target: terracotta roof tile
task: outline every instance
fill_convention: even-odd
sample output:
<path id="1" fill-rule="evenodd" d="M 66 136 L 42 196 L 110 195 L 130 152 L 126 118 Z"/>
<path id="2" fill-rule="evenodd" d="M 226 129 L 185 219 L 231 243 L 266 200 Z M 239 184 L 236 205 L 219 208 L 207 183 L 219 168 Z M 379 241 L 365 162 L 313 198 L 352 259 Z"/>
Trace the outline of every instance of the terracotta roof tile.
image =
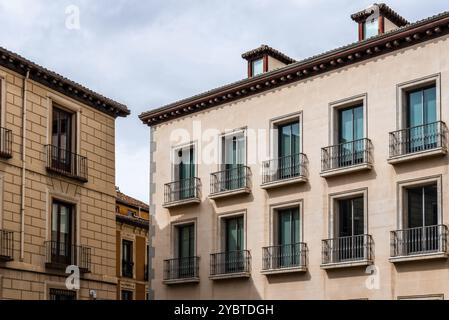
<path id="1" fill-rule="evenodd" d="M 142 209 L 141 210 L 149 212 L 149 205 L 143 202 L 125 194 L 117 190 L 117 195 L 116 200 L 121 203 L 130 205 L 131 206 L 138 208 Z"/>

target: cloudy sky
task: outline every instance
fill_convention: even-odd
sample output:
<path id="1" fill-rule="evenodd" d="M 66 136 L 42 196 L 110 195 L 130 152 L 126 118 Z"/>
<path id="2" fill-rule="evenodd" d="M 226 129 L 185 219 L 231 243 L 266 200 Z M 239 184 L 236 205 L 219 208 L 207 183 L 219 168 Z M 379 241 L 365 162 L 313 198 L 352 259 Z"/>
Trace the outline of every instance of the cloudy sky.
<path id="1" fill-rule="evenodd" d="M 128 105 L 132 112 L 132 116 L 117 121 L 116 139 L 117 155 L 117 183 L 123 191 L 144 201 L 148 200 L 148 129 L 140 123 L 137 117 L 140 113 L 245 77 L 246 66 L 240 54 L 261 44 L 267 44 L 297 59 L 305 58 L 354 41 L 357 36 L 357 29 L 349 14 L 370 6 L 372 1 L 367 0 L 135 0 L 0 0 L 0 45 L 109 97 Z M 388 4 L 410 21 L 421 19 L 449 9 L 448 0 L 388 0 Z M 67 28 L 65 24 L 74 5 L 80 10 L 80 29 Z"/>

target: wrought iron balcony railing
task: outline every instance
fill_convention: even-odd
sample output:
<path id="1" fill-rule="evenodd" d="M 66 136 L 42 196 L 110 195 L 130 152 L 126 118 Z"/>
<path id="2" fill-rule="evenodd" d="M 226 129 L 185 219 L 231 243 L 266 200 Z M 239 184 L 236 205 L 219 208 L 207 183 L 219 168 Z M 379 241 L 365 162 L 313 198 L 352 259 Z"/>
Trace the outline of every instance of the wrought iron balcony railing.
<path id="1" fill-rule="evenodd" d="M 164 281 L 177 280 L 183 280 L 194 279 L 199 278 L 199 257 L 187 257 L 185 258 L 170 259 L 164 261 Z"/>
<path id="2" fill-rule="evenodd" d="M 250 188 L 251 182 L 251 171 L 249 167 L 242 165 L 236 167 L 211 174 L 211 194 L 215 194 L 223 192 L 237 190 L 239 189 Z"/>
<path id="3" fill-rule="evenodd" d="M 371 156 L 372 145 L 369 139 L 364 138 L 364 139 L 357 140 L 323 148 L 322 149 L 322 170 L 323 172 L 331 170 L 365 164 L 371 164 L 372 161 Z"/>
<path id="4" fill-rule="evenodd" d="M 435 225 L 433 226 L 427 226 L 423 227 L 399 230 L 391 232 L 391 257 L 396 257 L 434 253 L 447 253 L 447 239 L 448 229 L 446 225 Z"/>
<path id="5" fill-rule="evenodd" d="M 373 261 L 373 241 L 371 235 L 363 234 L 365 235 L 360 235 L 330 239 L 322 240 L 322 264 L 325 265 L 330 264 L 363 261 Z"/>
<path id="6" fill-rule="evenodd" d="M 439 148 L 447 149 L 447 128 L 445 123 L 441 121 L 436 122 L 423 125 L 400 130 L 390 133 L 390 157 L 396 157 L 423 151 L 427 151 Z"/>
<path id="7" fill-rule="evenodd" d="M 190 178 L 165 184 L 164 197 L 165 195 L 164 202 L 165 205 L 169 205 L 180 201 L 197 199 L 201 199 L 201 180 L 198 178 Z"/>
<path id="8" fill-rule="evenodd" d="M 46 147 L 47 165 L 47 170 L 59 174 L 84 182 L 88 182 L 88 163 L 87 158 L 74 153 L 68 150 L 65 150 L 51 145 L 47 145 Z"/>
<path id="9" fill-rule="evenodd" d="M 262 166 L 263 184 L 273 183 L 274 182 L 296 178 L 302 177 L 306 177 L 306 156 L 303 154 L 297 154 L 267 161 L 264 162 Z"/>
<path id="10" fill-rule="evenodd" d="M 13 247 L 14 241 L 13 236 L 13 232 L 4 230 L 0 230 L 0 261 L 9 261 L 13 260 L 13 256 L 14 246 Z"/>
<path id="11" fill-rule="evenodd" d="M 133 278 L 134 274 L 134 264 L 132 261 L 124 260 L 122 258 L 122 276 L 128 278 Z"/>
<path id="12" fill-rule="evenodd" d="M 210 265 L 210 275 L 213 276 L 230 274 L 243 273 L 250 273 L 251 269 L 251 256 L 250 251 L 246 250 L 239 251 L 234 251 L 226 252 L 211 254 Z"/>
<path id="13" fill-rule="evenodd" d="M 263 248 L 263 264 L 262 268 L 264 271 L 286 269 L 295 268 L 299 268 L 303 269 L 307 267 L 307 245 L 304 243 L 297 243 L 295 244 L 278 246 L 274 246 L 268 247 Z"/>
<path id="14" fill-rule="evenodd" d="M 53 241 L 47 241 L 44 243 L 46 254 L 46 267 L 53 269 L 65 269 L 67 266 L 72 265 L 78 266 L 81 272 L 86 273 L 91 272 L 91 248 L 85 246 L 73 245 L 61 242 Z"/>
<path id="15" fill-rule="evenodd" d="M 5 158 L 11 158 L 12 156 L 12 131 L 5 128 L 0 128 L 0 157 Z"/>

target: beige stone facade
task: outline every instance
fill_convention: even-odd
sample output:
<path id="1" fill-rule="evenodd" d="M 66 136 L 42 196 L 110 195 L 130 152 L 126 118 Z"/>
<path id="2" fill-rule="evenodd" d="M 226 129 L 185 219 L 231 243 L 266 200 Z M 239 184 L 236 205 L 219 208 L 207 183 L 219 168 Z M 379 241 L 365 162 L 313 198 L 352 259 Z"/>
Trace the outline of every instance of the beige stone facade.
<path id="1" fill-rule="evenodd" d="M 9 157 L 4 157 L 0 162 L 0 227 L 2 231 L 0 243 L 2 256 L 0 263 L 0 299 L 50 299 L 50 292 L 55 289 L 66 290 L 65 282 L 69 274 L 65 274 L 65 265 L 82 264 L 86 269 L 81 272 L 80 289 L 72 292 L 77 299 L 90 299 L 90 290 L 95 290 L 97 299 L 115 299 L 117 285 L 115 247 L 116 234 L 115 207 L 115 115 L 94 107 L 98 98 L 98 107 L 111 101 L 75 84 L 10 53 L 3 53 L 5 59 L 10 59 L 11 68 L 0 66 L 1 102 L 1 126 L 11 131 L 12 151 Z M 71 129 L 60 129 L 70 131 L 71 140 L 70 152 L 62 156 L 49 152 L 55 132 L 54 107 L 63 110 L 70 115 Z M 52 241 L 56 223 L 64 229 L 69 225 L 70 233 L 66 252 L 51 249 L 47 241 Z M 54 205 L 58 201 L 70 208 L 70 218 L 59 221 L 54 218 Z M 69 258 L 55 269 L 55 257 L 61 254 Z M 14 69 L 19 62 L 30 68 L 28 73 Z M 85 99 L 93 101 L 90 105 L 82 102 L 83 94 Z M 120 112 L 122 116 L 130 112 L 125 107 Z M 51 84 L 44 86 L 45 81 Z"/>
<path id="2" fill-rule="evenodd" d="M 442 130 L 442 144 L 425 150 L 396 157 L 390 152 L 392 132 L 406 128 L 404 117 L 405 94 L 411 90 L 431 86 L 436 89 L 436 120 L 449 123 L 449 53 L 448 14 L 429 20 L 427 29 L 422 24 L 408 26 L 398 31 L 367 40 L 328 55 L 315 58 L 317 62 L 301 61 L 255 78 L 246 80 L 142 115 L 141 119 L 152 128 L 152 202 L 155 206 L 155 249 L 153 287 L 156 299 L 389 299 L 420 297 L 449 297 L 449 266 L 447 257 L 446 234 L 443 230 L 435 237 L 440 243 L 427 252 L 418 250 L 417 254 L 393 255 L 392 231 L 403 229 L 407 212 L 405 194 L 409 187 L 434 185 L 437 191 L 433 209 L 440 225 L 449 225 L 449 204 L 447 193 L 449 182 L 446 131 Z M 296 119 L 300 124 L 301 151 L 306 157 L 307 174 L 289 184 L 281 181 L 275 188 L 264 187 L 262 162 L 271 159 L 277 143 L 270 128 L 286 119 Z M 362 197 L 363 233 L 371 237 L 372 241 L 363 240 L 365 251 L 370 243 L 371 253 L 363 252 L 360 259 L 336 259 L 333 264 L 325 260 L 326 252 L 324 240 L 335 237 L 339 200 Z M 264 270 L 263 248 L 275 245 L 277 226 L 274 216 L 278 208 L 299 208 L 300 240 L 308 247 L 305 267 L 295 266 L 289 270 Z M 360 162 L 324 170 L 322 166 L 328 146 L 337 145 L 337 110 L 356 105 L 363 106 L 363 138 L 369 139 L 369 155 Z M 220 161 L 204 161 L 212 149 L 220 153 L 221 133 L 243 131 L 246 144 L 245 161 L 251 172 L 249 186 L 217 197 L 210 187 L 217 177 L 211 174 L 221 170 Z M 250 268 L 237 267 L 239 272 L 230 270 L 218 278 L 212 271 L 212 254 L 225 251 L 223 240 L 223 219 L 234 216 L 243 217 L 243 246 L 251 255 Z M 194 146 L 196 176 L 201 182 L 195 195 L 196 201 L 177 201 L 167 206 L 167 189 L 163 186 L 176 180 L 173 159 L 179 154 L 178 149 L 190 144 Z M 175 270 L 175 279 L 167 279 L 167 260 L 179 257 L 179 235 L 176 227 L 190 224 L 194 227 L 194 255 L 198 262 L 198 271 L 190 271 L 188 278 Z M 391 46 L 401 33 L 400 45 L 395 49 Z M 436 37 L 426 39 L 423 35 L 427 35 L 438 33 Z M 254 132 L 262 132 L 258 139 L 254 139 Z M 189 268 L 197 268 L 194 261 Z M 264 156 L 252 157 L 259 152 Z"/>

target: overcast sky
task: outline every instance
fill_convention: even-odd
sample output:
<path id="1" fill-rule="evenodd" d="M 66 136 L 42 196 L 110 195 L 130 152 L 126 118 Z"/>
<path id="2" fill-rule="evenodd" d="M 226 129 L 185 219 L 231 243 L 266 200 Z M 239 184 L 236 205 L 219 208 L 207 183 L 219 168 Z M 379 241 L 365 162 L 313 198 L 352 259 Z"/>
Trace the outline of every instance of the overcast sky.
<path id="1" fill-rule="evenodd" d="M 148 201 L 148 162 L 149 156 L 148 129 L 136 118 L 140 113 L 245 77 L 246 65 L 240 54 L 265 43 L 299 60 L 352 42 L 357 38 L 357 28 L 350 18 L 350 14 L 367 7 L 373 2 L 362 0 L 151 0 L 13 0 L 0 0 L 0 45 L 109 97 L 128 105 L 132 112 L 131 116 L 117 121 L 116 139 L 117 185 L 126 193 L 144 201 Z M 385 2 L 411 22 L 449 9 L 447 0 L 391 0 Z M 80 29 L 66 28 L 66 8 L 72 5 L 78 6 L 80 14 Z"/>

